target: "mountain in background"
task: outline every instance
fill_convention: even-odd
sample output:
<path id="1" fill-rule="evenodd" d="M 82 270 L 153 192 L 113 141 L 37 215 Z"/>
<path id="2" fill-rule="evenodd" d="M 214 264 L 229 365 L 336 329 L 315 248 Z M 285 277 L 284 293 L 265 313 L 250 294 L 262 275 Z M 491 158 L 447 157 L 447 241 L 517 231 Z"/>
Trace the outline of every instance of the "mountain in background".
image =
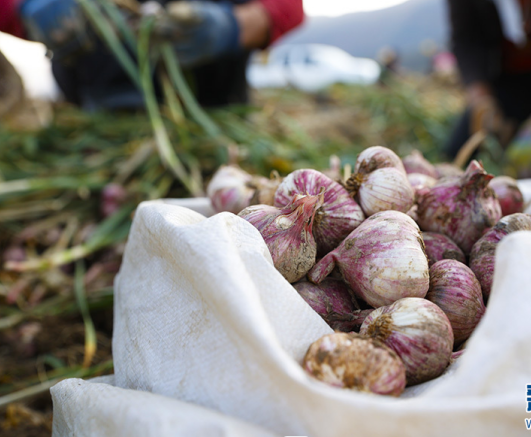
<path id="1" fill-rule="evenodd" d="M 293 43 L 316 43 L 327 44 L 339 47 L 354 56 L 377 59 L 379 50 L 385 47 L 391 47 L 398 53 L 400 65 L 411 70 L 424 72 L 428 70 L 430 62 L 428 58 L 421 53 L 421 43 L 431 40 L 439 48 L 446 48 L 449 36 L 449 28 L 446 5 L 444 0 L 410 0 L 399 5 L 381 10 L 354 13 L 332 18 L 324 17 L 307 17 L 305 24 L 282 39 L 278 45 Z"/>

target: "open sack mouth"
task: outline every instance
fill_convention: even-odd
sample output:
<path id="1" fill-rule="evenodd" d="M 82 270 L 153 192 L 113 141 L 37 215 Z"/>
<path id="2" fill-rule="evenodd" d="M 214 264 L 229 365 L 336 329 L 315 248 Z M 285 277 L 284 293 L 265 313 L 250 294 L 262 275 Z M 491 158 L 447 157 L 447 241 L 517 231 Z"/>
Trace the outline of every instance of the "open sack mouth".
<path id="1" fill-rule="evenodd" d="M 529 328 L 528 272 L 531 267 L 531 231 L 521 231 L 506 237 L 498 246 L 495 278 L 487 312 L 467 344 L 466 352 L 443 376 L 407 389 L 401 399 L 382 397 L 330 387 L 310 378 L 300 366 L 310 344 L 333 331 L 274 267 L 264 240 L 254 227 L 232 214 L 222 213 L 208 219 L 188 209 L 158 201 L 142 203 L 136 213 L 120 273 L 116 280 L 115 327 L 113 343 L 115 376 L 100 383 L 65 381 L 53 388 L 57 436 L 76 423 L 106 434 L 110 422 L 120 426 L 127 422 L 132 435 L 146 429 L 169 436 L 168 426 L 179 429 L 172 417 L 178 417 L 193 430 L 202 430 L 207 423 L 219 429 L 235 431 L 240 426 L 254 435 L 300 435 L 345 436 L 353 427 L 371 435 L 386 435 L 390 428 L 399 426 L 409 435 L 443 435 L 449 432 L 490 435 L 490 429 L 504 429 L 504 435 L 520 435 L 524 424 L 526 361 L 531 354 L 525 333 Z M 234 417 L 246 423 L 234 426 Z"/>

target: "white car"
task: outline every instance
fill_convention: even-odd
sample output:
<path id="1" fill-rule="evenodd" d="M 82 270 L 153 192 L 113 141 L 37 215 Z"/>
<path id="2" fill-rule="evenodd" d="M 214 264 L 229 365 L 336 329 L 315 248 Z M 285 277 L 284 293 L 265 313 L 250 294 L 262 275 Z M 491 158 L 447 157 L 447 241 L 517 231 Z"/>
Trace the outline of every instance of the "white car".
<path id="1" fill-rule="evenodd" d="M 290 86 L 308 92 L 315 92 L 323 89 L 335 83 L 360 84 L 372 84 L 378 80 L 381 70 L 379 65 L 376 61 L 366 58 L 356 58 L 339 48 L 333 46 L 318 44 L 291 44 L 274 47 L 270 52 L 266 62 L 260 62 L 261 56 L 256 56 L 247 68 L 247 79 L 251 87 L 258 88 L 280 88 Z"/>

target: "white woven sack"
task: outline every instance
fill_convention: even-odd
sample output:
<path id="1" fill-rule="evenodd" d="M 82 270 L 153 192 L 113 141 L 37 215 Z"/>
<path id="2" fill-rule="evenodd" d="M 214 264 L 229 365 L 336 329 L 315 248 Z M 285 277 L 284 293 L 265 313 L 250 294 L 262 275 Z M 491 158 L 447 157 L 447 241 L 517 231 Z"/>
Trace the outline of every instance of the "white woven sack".
<path id="1" fill-rule="evenodd" d="M 350 435 L 389 436 L 513 436 L 526 434 L 526 386 L 531 383 L 531 232 L 515 232 L 501 242 L 497 255 L 495 281 L 486 314 L 468 343 L 466 352 L 446 375 L 408 391 L 402 400 L 329 387 L 308 377 L 299 365 L 310 343 L 332 331 L 274 268 L 266 246 L 257 229 L 231 213 L 222 213 L 207 219 L 187 209 L 158 202 L 145 202 L 137 210 L 115 289 L 115 329 L 113 343 L 116 385 L 122 388 L 146 391 L 206 407 L 256 425 L 278 435 L 302 435 L 320 437 L 341 437 Z M 204 429 L 205 410 L 180 403 L 156 401 L 163 410 L 159 416 L 150 406 L 151 398 L 144 393 L 123 390 L 107 385 L 67 380 L 53 388 L 55 416 L 54 435 L 196 436 Z M 124 434 L 117 432 L 125 421 L 138 422 L 145 416 L 142 405 L 150 412 L 152 425 L 135 434 L 134 425 Z M 217 414 L 218 431 L 210 435 L 241 436 L 229 426 L 234 420 L 226 415 L 227 427 L 221 427 Z M 174 413 L 178 417 L 186 416 L 187 430 L 185 434 L 167 419 Z M 93 425 L 102 422 L 99 413 L 104 410 L 107 427 Z M 247 435 L 261 435 L 256 430 Z"/>
<path id="2" fill-rule="evenodd" d="M 51 388 L 54 404 L 53 436 L 134 437 L 211 437 L 215 436 L 240 437 L 273 437 L 272 433 L 205 408 L 166 397 L 150 393 L 114 387 L 114 375 L 91 379 L 90 383 L 77 378 L 68 379 Z"/>

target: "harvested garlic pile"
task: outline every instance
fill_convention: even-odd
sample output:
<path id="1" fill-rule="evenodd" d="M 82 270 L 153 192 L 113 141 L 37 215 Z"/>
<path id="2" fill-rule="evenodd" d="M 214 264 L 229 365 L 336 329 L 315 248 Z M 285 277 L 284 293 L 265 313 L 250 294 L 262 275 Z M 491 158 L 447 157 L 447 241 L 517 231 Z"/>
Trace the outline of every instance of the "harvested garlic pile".
<path id="1" fill-rule="evenodd" d="M 352 175 L 342 180 L 337 156 L 333 161 L 333 169 L 325 174 L 313 169 L 296 170 L 282 179 L 277 173 L 270 179 L 251 175 L 236 167 L 222 167 L 212 180 L 208 193 L 216 211 L 232 211 L 256 227 L 270 250 L 275 267 L 302 297 L 336 332 L 315 341 L 309 348 L 302 367 L 312 377 L 332 386 L 399 397 L 406 385 L 414 385 L 440 376 L 451 362 L 462 354 L 467 341 L 485 313 L 492 284 L 496 246 L 505 235 L 518 230 L 531 230 L 531 215 L 522 213 L 523 198 L 514 179 L 489 175 L 478 161 L 472 161 L 464 171 L 450 164 L 431 164 L 417 150 L 401 160 L 391 149 L 377 146 L 368 148 L 359 155 Z"/>

